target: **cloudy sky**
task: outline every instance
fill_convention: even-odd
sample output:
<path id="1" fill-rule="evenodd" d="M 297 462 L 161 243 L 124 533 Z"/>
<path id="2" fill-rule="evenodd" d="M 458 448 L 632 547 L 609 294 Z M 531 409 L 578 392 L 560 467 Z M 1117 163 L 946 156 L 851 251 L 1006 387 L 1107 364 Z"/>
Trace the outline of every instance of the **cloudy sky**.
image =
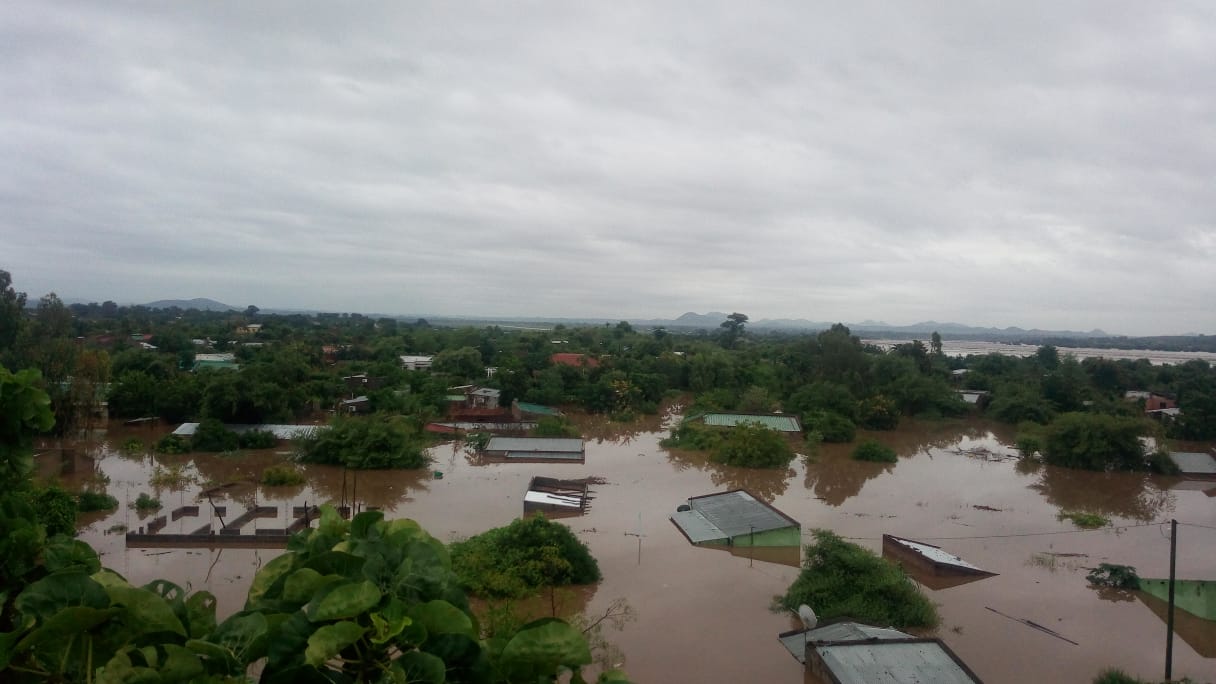
<path id="1" fill-rule="evenodd" d="M 418 314 L 673 317 L 687 311 L 742 311 L 753 317 L 907 323 L 924 320 L 1149 334 L 1216 331 L 1216 6 L 1209 2 L 966 3 L 500 2 L 301 3 L 297 2 L 10 2 L 0 4 L 0 262 L 20 291 L 97 301 L 208 297 L 236 305 Z"/>

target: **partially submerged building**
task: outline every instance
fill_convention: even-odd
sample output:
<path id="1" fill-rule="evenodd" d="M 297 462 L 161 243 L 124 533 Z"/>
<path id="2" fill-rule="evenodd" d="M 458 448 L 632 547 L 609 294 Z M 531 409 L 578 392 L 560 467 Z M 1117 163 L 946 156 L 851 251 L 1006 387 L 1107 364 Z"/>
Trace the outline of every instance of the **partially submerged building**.
<path id="1" fill-rule="evenodd" d="M 560 462 L 585 463 L 585 446 L 582 439 L 574 438 L 518 437 L 492 437 L 483 452 L 486 458 L 503 462 L 524 462 L 547 463 Z"/>
<path id="2" fill-rule="evenodd" d="M 525 494 L 523 508 L 524 514 L 540 513 L 550 518 L 557 517 L 577 516 L 585 513 L 589 505 L 590 495 L 587 479 L 573 480 L 564 480 L 538 476 L 533 477 Z"/>
<path id="3" fill-rule="evenodd" d="M 251 431 L 271 432 L 278 440 L 290 440 L 310 437 L 319 430 L 327 429 L 328 426 L 305 425 L 265 424 L 256 425 L 242 424 L 225 424 L 224 427 L 230 431 L 239 433 Z M 196 423 L 182 423 L 172 434 L 187 437 L 192 437 L 200 424 Z"/>
<path id="4" fill-rule="evenodd" d="M 708 426 L 719 427 L 735 427 L 741 424 L 750 423 L 781 432 L 799 433 L 803 430 L 797 416 L 781 414 L 747 413 L 708 413 L 700 417 L 701 422 Z"/>
<path id="5" fill-rule="evenodd" d="M 1201 452 L 1187 452 L 1171 451 L 1168 456 L 1178 467 L 1181 474 L 1191 478 L 1216 480 L 1216 458 L 1211 453 Z"/>
<path id="6" fill-rule="evenodd" d="M 743 490 L 733 490 L 728 492 L 692 497 L 669 518 L 693 545 L 709 546 L 799 547 L 801 543 L 801 527 L 799 522 Z"/>
<path id="7" fill-rule="evenodd" d="M 997 574 L 980 568 L 937 546 L 884 533 L 882 537 L 882 555 L 889 560 L 895 561 L 911 576 L 934 590 L 938 590 L 993 576 Z"/>
<path id="8" fill-rule="evenodd" d="M 778 637 L 783 646 L 822 681 L 834 684 L 982 684 L 982 680 L 939 639 L 918 637 L 890 628 L 880 628 L 852 621 L 836 621 L 807 630 L 798 630 L 782 633 Z"/>

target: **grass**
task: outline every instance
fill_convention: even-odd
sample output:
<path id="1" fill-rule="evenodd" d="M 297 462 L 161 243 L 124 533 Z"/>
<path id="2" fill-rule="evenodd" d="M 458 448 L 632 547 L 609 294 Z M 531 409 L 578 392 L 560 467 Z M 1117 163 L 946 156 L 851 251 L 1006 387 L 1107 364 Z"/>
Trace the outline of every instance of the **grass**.
<path id="1" fill-rule="evenodd" d="M 262 485 L 269 486 L 290 486 L 303 484 L 306 480 L 305 475 L 289 465 L 278 465 L 266 468 L 263 472 L 260 481 Z"/>
<path id="2" fill-rule="evenodd" d="M 1095 529 L 1104 527 L 1110 524 L 1110 519 L 1098 514 L 1088 513 L 1080 511 L 1072 511 L 1062 510 L 1057 516 L 1057 520 L 1062 521 L 1069 520 L 1078 527 L 1085 529 Z"/>
<path id="3" fill-rule="evenodd" d="M 196 479 L 188 473 L 184 465 L 178 464 L 167 466 L 157 466 L 153 471 L 148 480 L 149 484 L 156 488 L 166 488 L 172 490 L 181 490 Z"/>
<path id="4" fill-rule="evenodd" d="M 806 559 L 803 570 L 778 603 L 785 610 L 796 611 L 800 604 L 807 604 L 815 611 L 821 621 L 836 618 L 847 618 L 899 628 L 935 627 L 939 622 L 936 607 L 898 567 L 873 553 L 826 530 L 814 530 L 814 542 L 806 547 Z"/>

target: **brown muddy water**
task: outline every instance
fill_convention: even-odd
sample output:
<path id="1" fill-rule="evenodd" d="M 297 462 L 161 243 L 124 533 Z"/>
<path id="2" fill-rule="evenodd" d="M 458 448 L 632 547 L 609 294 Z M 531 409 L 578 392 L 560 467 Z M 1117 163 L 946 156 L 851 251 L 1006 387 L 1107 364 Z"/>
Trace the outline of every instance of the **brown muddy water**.
<path id="1" fill-rule="evenodd" d="M 980 421 L 908 423 L 897 432 L 872 434 L 898 451 L 900 462 L 888 465 L 853 462 L 847 445 L 824 445 L 809 463 L 800 457 L 786 470 L 760 472 L 715 465 L 699 453 L 670 452 L 657 446 L 663 435 L 659 418 L 624 425 L 588 418 L 581 423 L 587 440 L 586 464 L 481 464 L 454 443 L 435 446 L 433 469 L 444 472 L 366 472 L 346 475 L 346 498 L 384 509 L 388 517 L 411 517 L 445 542 L 508 523 L 522 514 L 522 499 L 531 476 L 604 478 L 585 517 L 563 519 L 593 549 L 605 580 L 576 597 L 592 614 L 625 597 L 637 618 L 609 636 L 632 679 L 641 682 L 806 682 L 800 665 L 777 643 L 776 634 L 798 626 L 792 616 L 771 612 L 768 605 L 795 579 L 797 568 L 746 554 L 692 547 L 667 518 L 686 497 L 744 487 L 801 522 L 807 538 L 812 528 L 827 528 L 879 552 L 883 532 L 934 543 L 999 576 L 926 593 L 938 604 L 943 622 L 936 632 L 985 682 L 1088 682 L 1100 670 L 1114 665 L 1142 677 L 1161 677 L 1166 630 L 1156 605 L 1129 595 L 1102 595 L 1086 586 L 1085 572 L 1102 561 L 1132 565 L 1145 577 L 1168 577 L 1168 529 L 1153 522 L 1170 519 L 1216 527 L 1216 490 L 1177 480 L 1137 474 L 1101 474 L 1031 466 L 1016 461 L 1010 429 Z M 308 486 L 269 488 L 251 484 L 265 466 L 287 459 L 287 451 L 248 452 L 241 456 L 124 454 L 118 446 L 133 436 L 150 445 L 169 429 L 115 427 L 104 436 L 62 453 L 50 448 L 39 456 L 40 472 L 71 487 L 101 484 L 122 503 L 116 512 L 82 517 L 80 536 L 100 551 L 104 563 L 140 584 L 160 577 L 217 594 L 223 615 L 238 610 L 255 571 L 281 551 L 241 549 L 127 549 L 116 524 L 135 530 L 148 523 L 126 504 L 145 491 L 161 497 L 167 511 L 196 502 L 202 483 L 247 481 L 213 496 L 231 518 L 256 505 L 279 507 L 278 517 L 257 519 L 242 532 L 287 526 L 292 505 L 343 500 L 343 473 L 333 467 L 307 466 Z M 1216 680 L 1216 661 L 1202 656 L 1216 635 L 1216 623 L 1192 620 L 1174 643 L 1174 676 Z M 1216 529 L 1182 526 L 1179 533 L 1178 577 L 1216 579 Z M 1112 519 L 1113 527 L 1083 532 L 1056 517 L 1061 508 L 1099 513 Z M 194 482 L 178 489 L 148 485 L 154 470 L 178 465 Z M 171 521 L 163 532 L 187 534 L 213 518 L 204 499 L 199 517 Z M 1032 620 L 1079 644 L 1074 645 L 1009 618 Z"/>

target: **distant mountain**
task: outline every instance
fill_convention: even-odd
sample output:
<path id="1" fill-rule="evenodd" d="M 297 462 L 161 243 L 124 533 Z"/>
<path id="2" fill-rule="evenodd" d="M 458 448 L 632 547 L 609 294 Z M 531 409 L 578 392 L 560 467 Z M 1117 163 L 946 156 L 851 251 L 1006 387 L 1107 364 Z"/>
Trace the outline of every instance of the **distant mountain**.
<path id="1" fill-rule="evenodd" d="M 242 309 L 207 298 L 195 298 L 187 300 L 159 300 L 143 305 L 148 308 L 153 309 L 166 309 L 176 307 L 184 310 L 193 309 L 204 311 L 238 311 Z"/>
<path id="2" fill-rule="evenodd" d="M 977 327 L 951 322 L 926 321 L 904 326 L 892 325 L 881 321 L 866 320 L 859 322 L 845 324 L 855 333 L 864 333 L 868 336 L 930 335 L 936 331 L 946 337 L 982 337 L 1000 340 L 1049 337 L 1068 338 L 1092 338 L 1109 337 L 1108 333 L 1097 329 L 1086 332 L 1036 329 Z M 688 312 L 672 320 L 636 320 L 632 323 L 643 325 L 713 329 L 718 328 L 728 314 L 717 312 L 702 314 Z M 791 330 L 812 331 L 829 329 L 833 323 L 803 319 L 761 319 L 749 321 L 748 326 L 754 330 Z"/>

